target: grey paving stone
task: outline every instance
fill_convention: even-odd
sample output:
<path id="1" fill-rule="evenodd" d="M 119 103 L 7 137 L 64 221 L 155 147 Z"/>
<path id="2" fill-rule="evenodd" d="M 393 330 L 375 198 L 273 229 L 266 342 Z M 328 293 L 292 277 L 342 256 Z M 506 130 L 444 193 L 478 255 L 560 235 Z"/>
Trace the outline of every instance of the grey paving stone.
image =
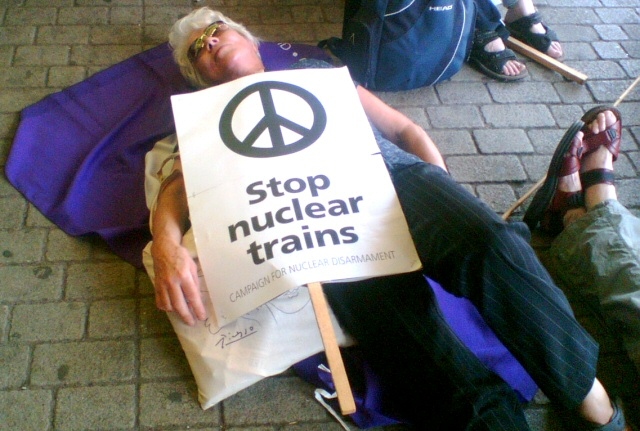
<path id="1" fill-rule="evenodd" d="M 14 51 L 14 47 L 9 45 L 0 45 L 0 66 L 10 66 L 13 56 Z"/>
<path id="2" fill-rule="evenodd" d="M 5 15 L 4 23 L 9 26 L 49 25 L 54 24 L 56 19 L 57 11 L 55 7 L 27 7 L 23 8 L 8 8 Z"/>
<path id="3" fill-rule="evenodd" d="M 9 316 L 10 310 L 7 305 L 0 305 L 0 343 L 4 343 L 8 337 L 7 333 L 8 331 Z"/>
<path id="4" fill-rule="evenodd" d="M 43 26 L 39 27 L 36 42 L 41 45 L 70 45 L 82 43 L 87 43 L 89 35 L 90 26 L 86 25 L 65 25 L 63 26 Z"/>
<path id="5" fill-rule="evenodd" d="M 551 158 L 551 154 L 545 156 L 522 156 L 521 159 L 522 164 L 527 175 L 528 179 L 534 183 L 546 175 L 549 165 Z"/>
<path id="6" fill-rule="evenodd" d="M 19 198 L 21 197 L 20 193 L 11 185 L 5 176 L 0 176 L 0 196 L 4 197 Z M 4 117 L 8 119 L 14 114 L 8 114 Z"/>
<path id="7" fill-rule="evenodd" d="M 47 390 L 19 390 L 15 391 L 4 391 L 0 392 L 0 421 L 7 430 L 44 430 L 49 429 L 50 419 L 52 410 L 53 402 L 51 391 Z"/>
<path id="8" fill-rule="evenodd" d="M 10 336 L 12 340 L 23 342 L 38 342 L 68 340 L 76 340 L 81 338 L 84 334 L 86 322 L 86 306 L 82 303 L 70 302 L 59 302 L 55 303 L 17 305 L 14 309 Z"/>
<path id="9" fill-rule="evenodd" d="M 533 148 L 525 132 L 520 129 L 482 129 L 474 131 L 474 136 L 480 150 L 483 154 L 502 153 L 521 153 L 532 152 Z"/>
<path id="10" fill-rule="evenodd" d="M 70 50 L 70 46 L 55 46 L 30 45 L 26 46 L 21 46 L 17 47 L 14 61 L 16 65 L 26 65 L 30 66 L 37 65 L 43 66 L 64 65 L 68 64 Z"/>
<path id="11" fill-rule="evenodd" d="M 546 105 L 538 104 L 510 104 L 508 105 L 485 105 L 481 107 L 482 113 L 486 120 L 487 124 L 497 128 L 517 128 L 544 127 L 555 126 L 555 121 Z"/>
<path id="12" fill-rule="evenodd" d="M 429 120 L 434 128 L 459 128 L 482 127 L 483 122 L 478 109 L 474 106 L 461 105 L 463 106 L 449 106 L 427 107 L 427 112 Z"/>
<path id="13" fill-rule="evenodd" d="M 101 45 L 97 46 L 77 45 L 72 47 L 71 58 L 71 64 L 85 64 L 89 66 L 108 66 L 124 60 L 140 52 L 140 45 Z"/>
<path id="14" fill-rule="evenodd" d="M 622 79 L 627 78 L 626 74 L 619 64 L 613 61 L 609 61 L 601 60 L 603 61 L 574 62 L 569 65 L 581 71 L 588 76 L 591 81 L 597 80 L 616 79 Z"/>
<path id="15" fill-rule="evenodd" d="M 81 342 L 42 344 L 35 347 L 31 372 L 31 385 L 82 384 L 113 383 L 125 382 L 134 377 L 135 373 L 134 363 L 135 359 L 135 350 L 133 341 L 98 341 L 94 342 Z"/>
<path id="16" fill-rule="evenodd" d="M 640 179 L 622 179 L 617 182 L 617 189 L 620 201 L 627 205 L 627 206 L 636 207 L 640 206 Z"/>
<path id="17" fill-rule="evenodd" d="M 443 83 L 437 87 L 437 93 L 442 103 L 446 105 L 459 104 L 483 104 L 491 102 L 491 97 L 485 85 L 481 83 L 457 83 L 451 82 L 449 83 Z"/>
<path id="18" fill-rule="evenodd" d="M 592 45 L 600 57 L 604 59 L 624 59 L 629 56 L 626 51 L 622 48 L 621 44 L 617 42 L 594 42 Z"/>
<path id="19" fill-rule="evenodd" d="M 640 44 L 639 42 L 634 40 L 635 41 L 626 41 L 620 42 L 620 43 L 629 56 L 633 58 L 640 58 Z"/>
<path id="20" fill-rule="evenodd" d="M 86 260 L 90 257 L 91 243 L 85 238 L 74 238 L 59 229 L 53 229 L 49 231 L 47 242 L 46 259 L 50 261 L 79 261 Z"/>
<path id="21" fill-rule="evenodd" d="M 197 392 L 195 382 L 190 381 L 166 382 L 155 382 L 142 384 L 140 390 L 140 426 L 145 427 L 160 428 L 173 426 L 182 427 L 188 424 L 189 428 L 196 427 L 215 427 L 221 424 L 219 405 L 203 411 L 196 400 Z"/>
<path id="22" fill-rule="evenodd" d="M 607 41 L 616 40 L 627 40 L 629 37 L 620 25 L 608 24 L 603 25 L 595 25 L 594 28 L 598 33 L 599 37 L 603 40 Z"/>
<path id="23" fill-rule="evenodd" d="M 20 26 L 4 26 L 0 27 L 0 45 L 11 45 L 28 44 L 32 42 L 35 36 L 36 28 L 31 26 L 18 25 Z"/>
<path id="24" fill-rule="evenodd" d="M 250 425 L 260 425 L 272 423 L 286 424 L 292 421 L 326 420 L 328 414 L 312 396 L 314 388 L 297 377 L 287 378 L 276 377 L 263 380 L 224 401 L 225 420 L 229 426 Z"/>
<path id="25" fill-rule="evenodd" d="M 10 266 L 0 266 L 0 296 L 3 301 L 10 301 L 16 303 L 27 301 L 53 301 L 58 300 L 62 297 L 63 287 L 63 278 L 64 274 L 63 269 L 60 265 L 50 264 L 44 264 L 42 265 Z"/>
<path id="26" fill-rule="evenodd" d="M 91 303 L 89 311 L 88 332 L 89 338 L 115 338 L 125 336 L 132 336 L 135 334 L 136 312 L 136 304 L 134 299 L 124 299 L 120 300 L 111 300 L 95 301 Z"/>
<path id="27" fill-rule="evenodd" d="M 565 51 L 565 63 L 572 61 L 583 60 L 581 61 L 593 60 L 597 60 L 598 56 L 593 47 L 589 41 L 582 41 L 578 42 L 571 42 L 563 43 L 563 48 Z"/>
<path id="28" fill-rule="evenodd" d="M 40 213 L 38 209 L 33 205 L 29 204 L 27 208 L 27 214 L 25 224 L 25 228 L 51 228 L 54 226 L 53 223 Z"/>
<path id="29" fill-rule="evenodd" d="M 612 24 L 627 24 L 629 23 L 636 24 L 640 23 L 640 17 L 634 9 L 630 8 L 624 8 L 618 7 L 616 8 L 595 8 L 594 10 L 596 14 L 600 17 L 603 23 Z"/>
<path id="30" fill-rule="evenodd" d="M 46 81 L 46 74 L 47 70 L 45 68 L 36 66 L 28 67 L 22 67 L 0 68 L 0 85 L 5 88 L 20 87 L 41 87 L 45 85 Z"/>
<path id="31" fill-rule="evenodd" d="M 582 110 L 578 107 L 573 105 L 568 105 L 563 104 L 559 105 L 554 105 L 550 107 L 553 115 L 557 123 L 561 129 L 567 129 L 577 121 L 581 119 L 583 114 Z"/>
<path id="32" fill-rule="evenodd" d="M 167 337 L 142 339 L 140 347 L 141 352 L 140 355 L 140 373 L 142 378 L 147 379 L 151 379 L 171 377 L 191 377 L 191 372 L 186 357 L 176 336 L 174 335 Z"/>
<path id="33" fill-rule="evenodd" d="M 125 6 L 117 6 L 110 9 L 110 21 L 111 23 L 120 25 L 125 24 L 141 24 L 143 20 L 143 8 L 136 6 L 131 7 Z"/>
<path id="34" fill-rule="evenodd" d="M 0 365 L 3 371 L 0 374 L 0 389 L 11 388 L 16 389 L 26 383 L 28 374 L 30 354 L 30 347 L 24 344 L 11 343 L 9 344 L 0 344 Z"/>
<path id="35" fill-rule="evenodd" d="M 16 114 L 12 113 L 8 114 L 0 114 L 0 137 L 4 138 L 13 137 L 18 126 L 19 118 Z M 7 181 L 4 175 L 0 176 L 0 181 L 2 185 L 0 187 L 0 195 L 4 197 L 7 193 L 9 188 L 13 189 L 10 193 L 14 195 L 16 194 L 15 189 L 11 186 L 6 187 Z"/>
<path id="36" fill-rule="evenodd" d="M 565 129 L 560 129 L 555 128 L 551 129 L 536 129 L 528 131 L 528 135 L 535 149 L 535 152 L 539 154 L 548 154 L 550 158 L 565 132 Z M 583 116 L 581 112 L 580 117 Z"/>
<path id="37" fill-rule="evenodd" d="M 66 296 L 70 299 L 96 299 L 111 298 L 126 295 L 130 295 L 134 292 L 135 284 L 135 269 L 127 263 L 119 261 L 118 262 L 77 264 L 70 265 L 68 271 Z"/>
<path id="38" fill-rule="evenodd" d="M 118 386 L 105 386 L 70 388 L 63 388 L 58 391 L 56 399 L 55 416 L 54 423 L 57 430 L 75 430 L 79 431 L 90 430 L 121 429 L 131 429 L 135 426 L 136 402 L 136 389 L 134 385 L 120 385 Z"/>
<path id="39" fill-rule="evenodd" d="M 577 17 L 572 18 L 571 24 L 559 26 L 554 26 L 554 31 L 556 31 L 560 40 L 568 42 L 590 42 L 598 39 L 597 32 L 590 26 L 586 26 L 584 24 L 589 24 L 601 23 L 601 20 L 590 10 L 586 10 Z M 576 24 L 577 23 L 585 23 L 583 24 Z"/>
<path id="40" fill-rule="evenodd" d="M 147 297 L 140 300 L 140 315 L 139 319 L 140 325 L 140 332 L 142 336 L 162 335 L 173 334 L 174 332 L 169 319 L 166 314 L 167 313 L 158 310 L 155 304 L 155 297 Z"/>
<path id="41" fill-rule="evenodd" d="M 5 88 L 0 94 L 0 112 L 5 113 L 9 113 L 21 111 L 24 108 L 40 100 L 47 95 L 56 90 L 47 88 L 26 88 L 22 89 L 18 88 Z"/>
<path id="42" fill-rule="evenodd" d="M 72 66 L 67 66 L 63 67 L 50 67 L 47 81 L 47 85 L 51 87 L 67 87 L 75 84 L 86 78 L 86 71 L 84 67 Z"/>
<path id="43" fill-rule="evenodd" d="M 80 22 L 91 25 L 100 24 L 106 24 L 108 20 L 109 9 L 105 7 L 88 7 L 76 6 L 74 7 L 63 7 L 58 10 L 58 17 L 57 24 L 62 25 L 73 25 Z"/>
<path id="44" fill-rule="evenodd" d="M 431 130 L 429 134 L 438 147 L 441 153 L 445 156 L 460 154 L 475 154 L 478 152 L 470 133 L 466 131 L 450 130 Z"/>
<path id="45" fill-rule="evenodd" d="M 452 156 L 447 159 L 448 166 L 452 175 L 457 181 L 464 182 L 492 182 L 520 180 L 527 180 L 526 176 L 521 164 L 516 156 L 501 155 L 492 155 L 479 158 L 468 156 Z"/>
<path id="46" fill-rule="evenodd" d="M 523 82 L 516 85 L 512 85 L 508 86 L 497 83 L 491 83 L 487 85 L 494 101 L 501 104 L 528 103 L 556 103 L 560 101 L 553 85 L 547 82 Z"/>
<path id="47" fill-rule="evenodd" d="M 580 85 L 574 82 L 559 82 L 554 84 L 556 91 L 557 91 L 562 103 L 567 105 L 571 104 L 590 103 L 592 100 L 592 96 L 587 85 Z"/>
<path id="48" fill-rule="evenodd" d="M 124 45 L 129 44 L 135 44 L 142 43 L 142 28 L 137 25 L 104 25 L 100 26 L 96 26 L 91 28 L 90 43 L 95 44 L 120 44 Z"/>
<path id="49" fill-rule="evenodd" d="M 486 203 L 495 211 L 499 213 L 503 213 L 507 211 L 517 199 L 513 190 L 508 184 L 498 184 L 496 185 L 480 185 L 476 188 L 479 198 Z"/>
<path id="50" fill-rule="evenodd" d="M 635 77 L 640 76 L 640 59 L 631 59 L 629 60 L 622 60 L 619 62 L 621 66 L 626 72 L 631 79 Z"/>
<path id="51" fill-rule="evenodd" d="M 7 231 L 0 231 L 0 247 L 1 253 L 0 262 L 7 264 L 12 263 L 33 263 L 42 261 L 43 253 L 43 249 L 46 232 L 43 230 L 36 229 L 32 230 L 17 231 L 15 230 Z"/>

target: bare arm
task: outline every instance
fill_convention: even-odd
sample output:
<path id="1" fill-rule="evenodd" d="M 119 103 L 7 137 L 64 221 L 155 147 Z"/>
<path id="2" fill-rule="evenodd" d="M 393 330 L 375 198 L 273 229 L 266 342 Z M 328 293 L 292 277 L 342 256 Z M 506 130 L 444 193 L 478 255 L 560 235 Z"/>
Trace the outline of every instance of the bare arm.
<path id="1" fill-rule="evenodd" d="M 151 254 L 153 258 L 155 275 L 154 283 L 157 307 L 162 310 L 176 312 L 186 324 L 191 325 L 195 324 L 195 319 L 204 320 L 206 316 L 206 312 L 200 296 L 197 267 L 189 252 L 182 244 L 182 237 L 188 228 L 189 222 L 188 208 L 183 177 L 180 171 L 180 163 L 178 159 L 174 168 L 174 173 L 163 184 L 159 193 L 156 208 L 152 215 L 153 220 L 152 227 L 153 242 L 151 249 Z"/>
<path id="2" fill-rule="evenodd" d="M 417 156 L 426 162 L 439 166 L 446 171 L 446 166 L 443 158 L 435 144 L 428 135 L 424 129 L 416 124 L 410 119 L 400 112 L 391 107 L 363 87 L 358 86 L 357 91 L 366 114 L 369 119 L 386 138 L 404 150 Z"/>

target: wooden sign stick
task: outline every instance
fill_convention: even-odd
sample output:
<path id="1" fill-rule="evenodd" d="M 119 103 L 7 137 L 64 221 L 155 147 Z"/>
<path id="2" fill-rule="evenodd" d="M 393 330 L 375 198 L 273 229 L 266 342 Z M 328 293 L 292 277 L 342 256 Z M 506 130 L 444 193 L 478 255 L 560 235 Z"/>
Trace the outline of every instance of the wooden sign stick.
<path id="1" fill-rule="evenodd" d="M 355 403 L 346 372 L 330 317 L 328 307 L 320 282 L 308 283 L 308 288 L 317 320 L 330 369 L 333 381 L 335 386 L 340 407 L 343 415 L 355 413 L 356 409 Z"/>
<path id="2" fill-rule="evenodd" d="M 506 43 L 506 46 L 526 56 L 548 68 L 559 73 L 567 78 L 579 83 L 580 84 L 584 84 L 588 76 L 580 72 L 543 53 L 531 47 L 512 37 L 509 37 Z"/>
<path id="3" fill-rule="evenodd" d="M 533 186 L 519 199 L 502 215 L 502 219 L 507 220 L 514 211 L 521 205 L 543 184 L 546 179 L 546 174 Z M 637 85 L 640 83 L 640 75 L 634 81 L 621 95 L 616 101 L 613 105 L 613 107 L 617 107 L 624 99 L 633 89 Z"/>

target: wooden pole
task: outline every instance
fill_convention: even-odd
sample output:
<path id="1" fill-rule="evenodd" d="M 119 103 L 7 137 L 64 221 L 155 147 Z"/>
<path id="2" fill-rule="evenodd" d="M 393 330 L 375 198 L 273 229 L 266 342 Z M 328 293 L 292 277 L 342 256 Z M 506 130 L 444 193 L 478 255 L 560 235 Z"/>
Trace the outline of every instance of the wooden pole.
<path id="1" fill-rule="evenodd" d="M 536 191 L 540 188 L 546 179 L 546 173 L 542 178 L 514 203 L 502 216 L 502 220 L 507 220 L 516 209 L 520 206 Z"/>
<path id="2" fill-rule="evenodd" d="M 506 46 L 521 54 L 530 58 L 548 68 L 559 73 L 569 79 L 579 83 L 580 84 L 584 84 L 588 77 L 584 74 L 543 53 L 535 49 L 512 37 L 509 37 L 506 43 Z"/>
<path id="3" fill-rule="evenodd" d="M 546 179 L 546 174 L 533 186 L 519 199 L 502 215 L 503 220 L 507 220 L 514 211 L 521 205 L 543 184 Z M 617 107 L 624 99 L 640 82 L 640 75 L 634 81 L 621 95 L 612 106 Z"/>
<path id="4" fill-rule="evenodd" d="M 326 300 L 320 282 L 308 283 L 308 287 L 321 335 L 333 381 L 335 386 L 340 407 L 343 415 L 355 413 L 356 409 L 355 403 L 346 372 L 330 317 Z"/>

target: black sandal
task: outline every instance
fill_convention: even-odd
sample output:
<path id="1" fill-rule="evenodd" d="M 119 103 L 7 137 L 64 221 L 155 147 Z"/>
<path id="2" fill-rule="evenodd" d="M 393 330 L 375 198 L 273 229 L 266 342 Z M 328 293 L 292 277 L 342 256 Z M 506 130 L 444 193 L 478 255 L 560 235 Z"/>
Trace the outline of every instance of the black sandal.
<path id="1" fill-rule="evenodd" d="M 487 32 L 476 32 L 474 39 L 472 48 L 469 59 L 469 64 L 480 72 L 493 79 L 504 82 L 508 82 L 519 81 L 529 75 L 526 69 L 517 75 L 506 75 L 502 73 L 503 66 L 510 60 L 518 60 L 514 52 L 506 47 L 503 51 L 493 52 L 489 52 L 484 49 L 486 44 L 500 37 L 497 32 L 493 31 Z"/>
<path id="2" fill-rule="evenodd" d="M 537 11 L 532 14 L 518 19 L 510 23 L 505 23 L 505 24 L 511 35 L 515 38 L 541 52 L 546 54 L 550 47 L 552 42 L 559 41 L 556 32 L 548 28 L 542 21 L 542 15 Z M 536 24 L 541 24 L 545 30 L 545 34 L 534 33 L 531 31 L 531 27 Z M 565 57 L 555 58 L 559 61 L 562 61 Z"/>

